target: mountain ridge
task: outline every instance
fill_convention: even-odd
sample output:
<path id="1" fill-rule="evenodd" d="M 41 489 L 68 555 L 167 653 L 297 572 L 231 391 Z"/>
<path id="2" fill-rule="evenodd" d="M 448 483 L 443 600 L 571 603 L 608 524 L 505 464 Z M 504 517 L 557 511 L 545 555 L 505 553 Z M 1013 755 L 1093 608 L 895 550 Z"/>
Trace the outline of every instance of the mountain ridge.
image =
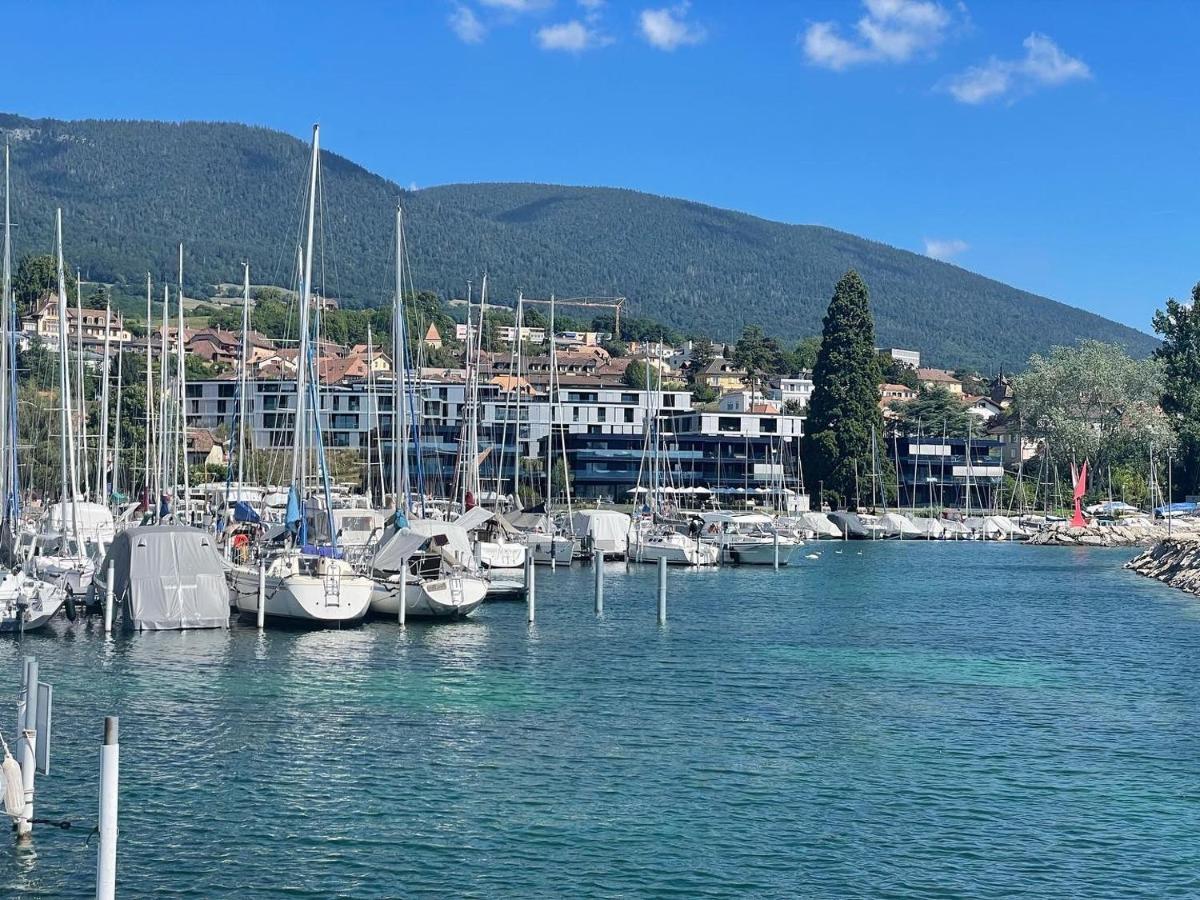
<path id="1" fill-rule="evenodd" d="M 555 185 L 532 182 L 462 182 L 410 191 L 338 154 L 323 150 L 324 293 L 356 306 L 384 303 L 391 292 L 392 221 L 396 202 L 403 202 L 415 286 L 461 296 L 467 280 L 488 271 L 491 297 L 510 303 L 519 289 L 537 296 L 626 295 L 628 313 L 655 318 L 682 331 L 730 340 L 751 323 L 789 341 L 817 333 L 834 283 L 847 268 L 856 268 L 870 287 L 880 344 L 918 348 L 931 363 L 993 369 L 1022 367 L 1030 354 L 1085 337 L 1114 341 L 1143 356 L 1157 344 L 1153 337 L 1091 313 L 909 251 L 820 225 L 775 222 L 752 214 L 620 187 Z M 25 225 L 15 240 L 15 255 L 48 250 L 53 207 L 64 206 L 67 254 L 95 280 L 137 285 L 147 270 L 173 281 L 176 243 L 186 244 L 185 277 L 190 292 L 237 278 L 242 260 L 250 258 L 254 282 L 286 283 L 290 275 L 305 185 L 308 145 L 280 131 L 239 123 L 32 119 L 0 113 L 0 131 L 12 141 L 14 218 Z"/>

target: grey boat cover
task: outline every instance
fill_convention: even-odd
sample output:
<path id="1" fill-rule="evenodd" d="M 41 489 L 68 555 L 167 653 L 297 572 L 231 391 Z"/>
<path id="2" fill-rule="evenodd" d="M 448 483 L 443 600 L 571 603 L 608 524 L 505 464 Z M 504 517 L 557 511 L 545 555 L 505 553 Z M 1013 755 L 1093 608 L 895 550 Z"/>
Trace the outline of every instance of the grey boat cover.
<path id="1" fill-rule="evenodd" d="M 846 537 L 853 538 L 870 538 L 870 533 L 856 513 L 839 510 L 827 514 L 828 518 L 833 522 Z"/>
<path id="2" fill-rule="evenodd" d="M 228 627 L 230 604 L 223 560 L 216 550 L 212 536 L 200 530 L 180 525 L 134 527 L 118 533 L 111 544 L 98 574 L 98 582 L 106 578 L 112 563 L 114 572 L 114 590 L 129 623 L 135 628 L 143 630 L 169 630 Z"/>
<path id="3" fill-rule="evenodd" d="M 379 543 L 371 561 L 372 570 L 379 573 L 392 574 L 403 571 L 411 557 L 422 550 L 431 540 L 431 536 L 417 533 L 410 530 L 399 531 L 392 530 Z"/>

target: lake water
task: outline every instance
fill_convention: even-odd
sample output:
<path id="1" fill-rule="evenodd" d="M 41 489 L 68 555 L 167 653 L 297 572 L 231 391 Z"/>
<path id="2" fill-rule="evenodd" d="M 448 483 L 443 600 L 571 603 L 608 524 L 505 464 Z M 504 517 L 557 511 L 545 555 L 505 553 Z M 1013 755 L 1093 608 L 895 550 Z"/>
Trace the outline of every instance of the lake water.
<path id="1" fill-rule="evenodd" d="M 141 634 L 105 640 L 95 620 L 0 644 L 0 672 L 9 686 L 0 728 L 10 741 L 21 658 L 33 652 L 56 693 L 53 773 L 39 780 L 38 816 L 80 820 L 70 832 L 39 825 L 31 851 L 2 842 L 0 895 L 85 898 L 94 892 L 97 759 L 104 714 L 122 717 L 119 896 L 212 898 L 742 896 L 832 897 L 1197 896 L 1200 890 L 1200 601 L 1120 570 L 1130 552 L 952 544 L 823 543 L 789 570 L 671 571 L 669 624 L 656 626 L 654 569 L 608 564 L 604 618 L 593 617 L 591 569 L 539 571 L 538 622 L 529 628 L 522 604 L 487 604 L 470 623 L 398 627 L 385 621 L 346 631 Z"/>

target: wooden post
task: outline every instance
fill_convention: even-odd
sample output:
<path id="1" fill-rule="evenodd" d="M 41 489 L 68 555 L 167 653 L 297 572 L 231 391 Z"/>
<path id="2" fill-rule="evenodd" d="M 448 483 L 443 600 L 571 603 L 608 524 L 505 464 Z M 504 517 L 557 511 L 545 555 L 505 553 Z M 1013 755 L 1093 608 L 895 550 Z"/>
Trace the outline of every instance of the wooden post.
<path id="1" fill-rule="evenodd" d="M 118 834 L 119 753 L 118 730 L 118 717 L 108 715 L 105 719 L 100 766 L 99 820 L 98 825 L 99 839 L 97 863 L 96 890 L 96 900 L 115 900 L 117 838 Z"/>

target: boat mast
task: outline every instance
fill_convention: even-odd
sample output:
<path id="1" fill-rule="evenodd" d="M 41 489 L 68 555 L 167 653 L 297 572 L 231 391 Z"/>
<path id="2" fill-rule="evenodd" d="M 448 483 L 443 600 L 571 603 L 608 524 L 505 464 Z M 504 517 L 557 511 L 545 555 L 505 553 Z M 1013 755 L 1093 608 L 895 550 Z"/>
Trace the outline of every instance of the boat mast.
<path id="1" fill-rule="evenodd" d="M 405 319 L 403 305 L 403 260 L 404 256 L 402 206 L 397 202 L 395 218 L 395 289 L 393 307 L 393 364 L 395 375 L 393 382 L 392 474 L 393 504 L 395 510 L 407 517 L 409 509 L 407 374 Z"/>
<path id="2" fill-rule="evenodd" d="M 516 312 L 515 377 L 510 383 L 516 388 L 516 398 L 515 405 L 516 411 L 513 480 L 514 507 L 518 509 L 522 507 L 519 494 L 522 457 L 521 417 L 523 388 L 522 384 L 523 342 L 524 327 L 523 322 L 523 293 L 519 291 Z"/>
<path id="3" fill-rule="evenodd" d="M 0 345 L 0 449 L 4 462 L 0 478 L 0 486 L 4 499 L 4 519 L 8 522 L 12 517 L 16 482 L 14 457 L 16 452 L 15 429 L 15 416 L 10 415 L 10 405 L 16 398 L 10 394 L 11 369 L 17 364 L 10 354 L 11 328 L 11 238 L 9 148 L 6 141 L 4 154 L 5 166 L 5 196 L 2 273 L 2 291 L 0 295 L 0 329 L 3 333 L 3 341 Z"/>
<path id="4" fill-rule="evenodd" d="M 77 268 L 76 301 L 77 327 L 77 344 L 78 412 L 81 418 L 80 427 L 81 431 L 79 452 L 83 467 L 84 487 L 85 496 L 90 494 L 90 468 L 88 458 L 88 444 L 87 413 L 84 390 L 83 341 L 83 326 L 81 296 L 81 272 Z M 72 445 L 72 452 L 76 449 Z"/>
<path id="5" fill-rule="evenodd" d="M 118 344 L 117 389 L 116 404 L 116 412 L 114 422 L 113 441 L 112 484 L 110 495 L 105 498 L 106 505 L 114 496 L 119 494 L 118 480 L 120 471 L 119 467 L 121 446 L 121 423 L 123 383 L 123 353 L 125 341 L 121 340 Z M 123 326 L 123 320 L 119 320 L 119 327 Z"/>
<path id="6" fill-rule="evenodd" d="M 144 487 L 147 509 L 151 509 L 151 502 L 157 507 L 157 500 L 153 498 L 152 457 L 153 433 L 154 420 L 151 402 L 153 395 L 154 371 L 152 349 L 152 284 L 151 275 L 147 271 L 146 280 L 146 369 L 145 405 Z"/>
<path id="7" fill-rule="evenodd" d="M 177 341 L 178 353 L 179 416 L 180 449 L 183 474 L 183 486 L 182 509 L 185 523 L 191 524 L 190 495 L 190 475 L 187 456 L 188 446 L 188 437 L 186 417 L 187 408 L 186 387 L 186 367 L 184 333 L 183 243 L 178 244 L 178 283 L 177 287 L 179 308 Z"/>
<path id="8" fill-rule="evenodd" d="M 167 335 L 169 311 L 169 287 L 163 284 L 162 322 L 160 336 L 159 416 L 157 453 L 158 459 L 156 478 L 157 489 L 155 519 L 161 519 L 161 504 L 167 485 L 167 471 L 166 447 L 168 442 L 167 417 L 167 386 L 169 363 L 167 352 Z"/>
<path id="9" fill-rule="evenodd" d="M 247 399 L 247 380 L 249 360 L 248 345 L 250 297 L 250 280 L 248 263 L 244 263 L 242 331 L 242 342 L 238 390 L 239 394 L 238 411 L 239 415 L 237 453 L 238 465 L 238 477 L 237 500 L 242 500 L 242 486 L 244 482 L 244 466 Z"/>
<path id="10" fill-rule="evenodd" d="M 548 430 L 544 460 L 545 472 L 545 484 L 544 513 L 548 520 L 552 493 L 552 482 L 555 412 L 559 401 L 555 390 L 556 372 L 555 307 L 555 296 L 551 293 L 549 307 L 549 357 L 550 369 L 548 383 Z"/>
<path id="11" fill-rule="evenodd" d="M 100 430 L 97 441 L 97 503 L 107 504 L 107 471 L 110 380 L 109 376 L 111 359 L 110 334 L 112 309 L 111 308 L 111 295 L 108 295 L 106 306 L 104 347 L 103 354 L 100 420 L 99 422 Z"/>
<path id="12" fill-rule="evenodd" d="M 304 492 L 308 446 L 307 441 L 308 419 L 308 369 L 310 350 L 310 324 L 309 307 L 310 303 L 316 202 L 319 159 L 319 125 L 314 125 L 311 152 L 309 194 L 308 198 L 306 242 L 303 254 L 299 316 L 299 344 L 297 362 L 296 412 L 294 434 L 292 470 L 292 486 L 299 502 L 300 518 L 298 532 L 301 544 L 305 543 L 306 519 Z"/>
<path id="13" fill-rule="evenodd" d="M 66 523 L 66 505 L 69 499 L 71 510 L 71 527 L 78 553 L 82 553 L 82 545 L 79 539 L 77 507 L 78 482 L 74 444 L 74 434 L 71 405 L 71 389 L 68 334 L 68 310 L 64 269 L 61 207 L 56 212 L 56 271 L 58 291 L 60 397 L 60 458 L 63 496 L 62 523 Z"/>

